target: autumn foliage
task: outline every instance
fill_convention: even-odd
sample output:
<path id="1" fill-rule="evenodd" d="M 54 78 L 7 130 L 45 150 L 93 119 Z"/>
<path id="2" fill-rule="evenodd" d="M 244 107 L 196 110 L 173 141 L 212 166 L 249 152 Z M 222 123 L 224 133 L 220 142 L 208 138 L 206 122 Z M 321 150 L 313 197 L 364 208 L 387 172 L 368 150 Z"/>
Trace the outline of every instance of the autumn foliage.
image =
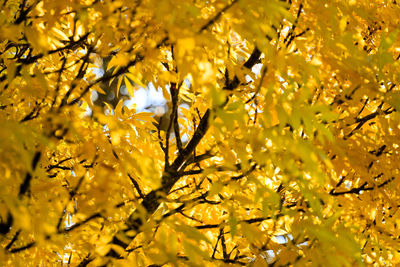
<path id="1" fill-rule="evenodd" d="M 400 263 L 400 194 L 400 147 L 400 65 L 400 5 L 395 1 L 321 0 L 216 0 L 204 1 L 170 0 L 0 0 L 0 266 L 220 266 L 225 264 L 259 266 L 394 266 Z M 138 109 L 135 93 L 150 87 L 162 93 L 165 103 L 162 109 Z"/>

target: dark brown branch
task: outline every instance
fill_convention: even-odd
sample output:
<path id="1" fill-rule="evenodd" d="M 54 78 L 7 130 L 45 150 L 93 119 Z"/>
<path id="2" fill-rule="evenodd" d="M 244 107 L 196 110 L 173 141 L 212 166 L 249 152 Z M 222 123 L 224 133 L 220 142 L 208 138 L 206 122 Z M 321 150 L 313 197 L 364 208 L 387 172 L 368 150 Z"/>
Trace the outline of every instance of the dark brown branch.
<path id="1" fill-rule="evenodd" d="M 56 84 L 55 93 L 51 106 L 51 108 L 53 108 L 56 102 L 58 95 L 60 87 L 60 84 L 63 71 L 64 73 L 66 63 L 67 61 L 67 56 L 64 56 L 63 61 L 61 67 L 58 71 L 58 75 Z"/>
<path id="2" fill-rule="evenodd" d="M 356 116 L 356 118 L 360 115 L 366 106 L 367 102 L 368 104 L 369 98 L 367 97 L 364 102 L 362 107 Z"/>
<path id="3" fill-rule="evenodd" d="M 67 157 L 69 158 L 66 158 L 56 163 L 58 164 L 50 165 L 47 167 L 47 171 L 49 171 L 55 168 L 67 168 L 69 167 L 64 167 L 59 165 L 61 164 L 72 159 L 72 157 Z M 69 169 L 71 169 L 70 167 Z"/>
<path id="4" fill-rule="evenodd" d="M 157 130 L 159 142 L 161 148 L 165 155 L 167 156 L 166 149 L 163 144 L 162 138 L 161 135 L 161 131 L 160 127 L 157 127 Z M 161 124 L 162 117 L 161 116 L 159 124 Z M 168 158 L 167 159 L 166 157 L 165 162 L 168 162 Z"/>
<path id="5" fill-rule="evenodd" d="M 174 161 L 172 165 L 164 172 L 162 179 L 162 186 L 160 189 L 152 191 L 144 197 L 141 204 L 144 208 L 148 214 L 152 214 L 156 210 L 159 205 L 162 198 L 161 195 L 169 192 L 175 183 L 179 178 L 178 173 L 180 168 L 190 156 L 193 151 L 205 134 L 209 126 L 209 122 L 210 110 L 207 110 L 200 122 L 198 127 L 193 135 L 193 136 L 188 144 L 181 152 Z M 128 224 L 131 229 L 138 230 L 143 223 L 140 218 L 135 218 L 138 214 L 133 213 L 128 220 Z"/>
<path id="6" fill-rule="evenodd" d="M 255 47 L 252 52 L 250 56 L 243 66 L 249 69 L 251 69 L 255 64 L 260 63 L 260 61 L 261 51 L 256 47 Z M 225 82 L 224 89 L 227 90 L 231 91 L 237 88 L 240 84 L 239 78 L 235 75 L 232 80 L 230 79 L 229 78 L 229 74 L 228 69 L 225 69 Z"/>
<path id="7" fill-rule="evenodd" d="M 203 224 L 204 223 L 200 220 L 190 216 L 186 214 L 182 211 L 181 211 L 178 213 L 185 217 L 196 222 L 201 223 Z"/>
<path id="8" fill-rule="evenodd" d="M 165 154 L 165 168 L 168 168 L 170 164 L 169 163 L 169 156 L 168 158 L 169 152 L 170 136 L 172 127 L 175 120 L 175 116 L 177 116 L 176 111 L 177 113 L 177 90 L 176 83 L 171 83 L 170 86 L 170 90 L 172 105 L 172 111 L 169 120 L 168 126 L 166 131 L 166 135 Z M 161 125 L 161 120 L 160 123 Z"/>
<path id="9" fill-rule="evenodd" d="M 20 120 L 20 123 L 26 122 L 27 121 L 32 120 L 38 117 L 40 112 L 43 107 L 42 105 L 43 99 L 42 102 L 36 102 L 34 107 L 30 113 L 26 115 L 23 119 Z"/>
<path id="10" fill-rule="evenodd" d="M 162 216 L 163 219 L 171 216 L 177 213 L 179 213 L 183 215 L 184 216 L 186 216 L 182 213 L 184 212 L 182 212 L 186 205 L 185 204 L 184 202 L 183 204 L 182 204 L 176 208 L 170 211 Z"/>
<path id="11" fill-rule="evenodd" d="M 243 66 L 249 69 L 251 69 L 255 64 L 259 63 L 260 58 L 261 54 L 261 51 L 256 47 L 255 47 L 250 56 Z"/>
<path id="12" fill-rule="evenodd" d="M 377 156 L 378 157 L 382 155 L 384 150 L 386 149 L 386 145 L 382 145 L 378 150 L 373 150 L 368 152 L 371 154 L 373 154 Z"/>
<path id="13" fill-rule="evenodd" d="M 222 15 L 225 12 L 230 8 L 236 3 L 238 2 L 238 0 L 234 0 L 229 4 L 227 5 L 221 10 L 212 18 L 204 25 L 201 28 L 199 32 L 200 33 L 205 30 L 206 30 L 218 20 Z"/>
<path id="14" fill-rule="evenodd" d="M 193 151 L 193 157 L 190 157 L 184 164 L 181 168 L 183 170 L 185 170 L 187 166 L 188 166 L 191 164 L 196 163 L 196 165 L 199 169 L 200 167 L 198 163 L 199 163 L 204 160 L 208 159 L 215 156 L 212 153 L 211 155 L 211 151 L 206 151 L 204 154 L 200 155 L 195 155 L 195 151 Z M 181 172 L 178 174 L 181 176 L 183 176 L 183 173 Z"/>
<path id="15" fill-rule="evenodd" d="M 77 184 L 72 191 L 69 192 L 69 197 L 68 202 L 72 200 L 73 198 L 77 193 L 85 177 L 84 175 L 82 176 L 81 176 Z M 68 203 L 67 203 L 64 208 L 60 217 L 59 218 L 57 225 L 57 227 L 56 227 L 59 232 L 61 231 L 61 225 L 63 221 L 67 208 Z"/>
<path id="16" fill-rule="evenodd" d="M 140 188 L 140 187 L 136 180 L 128 173 L 128 177 L 129 177 L 131 181 L 134 186 L 140 197 L 140 198 L 144 198 L 144 196 L 141 189 Z"/>
<path id="17" fill-rule="evenodd" d="M 178 148 L 179 152 L 181 152 L 182 148 L 182 143 L 181 139 L 179 126 L 178 121 L 179 114 L 178 113 L 178 107 L 179 93 L 182 83 L 181 81 L 178 85 L 175 83 L 171 83 L 170 90 L 171 94 L 172 108 L 172 112 L 170 121 L 173 125 L 177 148 Z M 171 45 L 171 52 L 173 60 L 175 61 L 174 47 L 175 46 Z M 174 73 L 178 73 L 178 68 L 176 64 L 175 65 Z"/>
<path id="18" fill-rule="evenodd" d="M 243 174 L 236 176 L 231 177 L 231 180 L 238 180 L 243 178 L 247 176 L 256 169 L 257 165 L 258 164 L 255 164 L 251 166 L 250 169 L 243 173 Z"/>
<path id="19" fill-rule="evenodd" d="M 7 218 L 7 219 L 3 221 L 3 218 L 0 222 L 0 234 L 4 234 L 3 235 L 7 234 L 10 230 L 14 220 L 12 214 L 9 212 L 8 211 Z"/>
<path id="20" fill-rule="evenodd" d="M 89 58 L 91 53 L 93 49 L 92 47 L 89 47 L 84 58 L 80 67 L 77 74 L 73 80 L 69 90 L 68 90 L 61 101 L 61 105 L 59 106 L 63 106 L 67 104 L 67 101 L 69 97 L 70 96 L 77 85 L 79 81 L 81 81 L 85 74 L 89 65 Z"/>
<path id="21" fill-rule="evenodd" d="M 11 246 L 15 243 L 16 240 L 17 242 L 18 237 L 21 232 L 21 230 L 18 230 L 15 234 L 10 242 L 6 245 L 5 249 L 8 250 L 12 247 Z"/>
<path id="22" fill-rule="evenodd" d="M 263 222 L 263 221 L 272 219 L 272 217 L 261 217 L 259 218 L 255 218 L 243 220 L 240 220 L 239 223 L 242 222 L 248 223 L 250 224 L 254 223 Z M 223 223 L 215 224 L 207 224 L 205 225 L 193 226 L 197 229 L 205 229 L 220 228 L 222 224 L 223 225 L 227 223 L 225 222 L 221 222 Z M 275 216 L 278 217 L 283 216 L 279 214 Z"/>
<path id="23" fill-rule="evenodd" d="M 20 185 L 19 194 L 20 197 L 24 195 L 29 189 L 31 180 L 32 178 L 32 174 L 30 171 L 28 171 L 22 184 Z M 32 170 L 32 172 L 35 170 L 37 165 L 39 161 L 41 156 L 41 152 L 39 151 L 37 151 L 34 156 L 31 164 Z"/>
<path id="24" fill-rule="evenodd" d="M 392 177 L 388 179 L 382 183 L 377 186 L 378 188 L 382 188 L 383 187 L 394 180 L 395 180 L 395 177 Z"/>
<path id="25" fill-rule="evenodd" d="M 285 38 L 283 42 L 284 43 L 286 43 L 286 48 L 289 47 L 289 46 L 296 36 L 294 34 L 295 29 L 296 29 L 299 18 L 301 14 L 303 8 L 303 4 L 301 3 L 300 3 L 296 18 L 289 32 Z"/>
<path id="26" fill-rule="evenodd" d="M 346 177 L 347 176 L 342 176 L 342 177 L 336 185 L 336 187 L 339 187 L 344 181 Z"/>
<path id="27" fill-rule="evenodd" d="M 170 191 L 169 194 L 171 194 L 184 189 L 187 188 L 191 187 L 188 185 L 190 184 L 185 184 L 187 185 L 184 185 L 180 187 Z"/>
<path id="28" fill-rule="evenodd" d="M 219 234 L 215 245 L 213 251 L 211 258 L 213 259 L 215 258 L 215 254 L 216 254 L 219 241 L 221 239 L 221 235 L 224 233 L 220 231 L 220 232 Z"/>
<path id="29" fill-rule="evenodd" d="M 188 144 L 183 148 L 170 166 L 166 164 L 164 172 L 162 176 L 162 187 L 152 191 L 143 198 L 141 205 L 147 213 L 146 217 L 150 215 L 157 209 L 163 198 L 163 196 L 169 193 L 171 189 L 181 176 L 180 175 L 184 170 L 189 159 L 194 156 L 193 154 L 197 146 L 206 134 L 210 124 L 209 119 L 210 121 L 211 110 L 208 108 L 201 118 L 198 126 Z M 137 211 L 134 211 L 129 217 L 126 223 L 129 228 L 138 231 L 144 222 L 142 220 Z M 256 47 L 253 52 L 254 56 L 249 58 L 245 65 L 250 68 L 259 61 L 253 59 L 256 57 L 262 55 Z M 204 203 L 217 204 L 220 202 L 210 203 L 204 196 Z"/>
<path id="30" fill-rule="evenodd" d="M 367 186 L 367 182 L 364 183 L 364 184 L 359 187 L 355 188 L 352 188 L 351 190 L 340 192 L 336 192 L 332 191 L 328 194 L 335 196 L 343 195 L 348 194 L 359 194 L 363 191 L 369 191 L 374 189 L 374 187 L 365 187 Z"/>
<path id="31" fill-rule="evenodd" d="M 22 22 L 27 20 L 27 16 L 30 11 L 31 11 L 34 6 L 35 8 L 35 4 L 29 6 L 25 8 L 25 6 L 27 1 L 25 0 L 23 0 L 23 1 L 20 6 L 19 15 L 15 21 L 14 20 L 14 24 L 18 25 L 22 23 Z M 37 1 L 36 4 L 38 3 Z"/>
<path id="32" fill-rule="evenodd" d="M 91 256 L 90 252 L 79 264 L 78 267 L 85 267 L 96 258 L 92 257 Z"/>
<path id="33" fill-rule="evenodd" d="M 210 109 L 207 109 L 207 110 L 201 119 L 199 124 L 196 130 L 191 139 L 187 145 L 176 158 L 171 166 L 171 170 L 174 172 L 179 172 L 180 168 L 190 156 L 208 130 L 209 126 L 210 113 L 211 113 Z"/>
<path id="34" fill-rule="evenodd" d="M 28 249 L 34 246 L 35 244 L 35 242 L 31 242 L 24 246 L 12 249 L 9 250 L 10 253 L 17 253 Z"/>
<path id="35" fill-rule="evenodd" d="M 361 118 L 356 118 L 355 122 L 358 123 L 356 127 L 348 134 L 345 137 L 344 135 L 344 139 L 347 139 L 353 135 L 355 131 L 356 131 L 361 128 L 364 124 L 381 114 L 386 115 L 393 113 L 396 110 L 394 109 L 389 109 L 391 108 L 384 110 L 379 109 L 376 111 Z"/>
<path id="36" fill-rule="evenodd" d="M 178 151 L 181 151 L 182 149 L 182 143 L 180 135 L 180 131 L 178 121 L 178 100 L 179 88 L 177 88 L 175 94 L 173 101 L 172 99 L 173 107 L 173 115 L 172 119 L 174 128 L 174 132 Z"/>
<path id="37" fill-rule="evenodd" d="M 227 253 L 226 248 L 225 237 L 223 227 L 221 227 L 220 230 L 221 240 L 221 244 L 223 255 L 223 259 L 225 260 L 229 260 L 229 257 Z"/>
<path id="38" fill-rule="evenodd" d="M 67 45 L 53 50 L 47 51 L 47 55 L 58 53 L 64 50 L 71 50 L 78 49 L 84 42 L 87 38 L 89 36 L 90 32 L 82 36 L 79 40 L 72 42 L 71 42 Z M 25 65 L 31 64 L 36 62 L 45 55 L 45 54 L 42 54 L 42 53 L 35 56 L 25 57 L 27 58 L 22 58 L 22 57 L 17 60 L 18 63 L 21 63 Z"/>
<path id="39" fill-rule="evenodd" d="M 86 219 L 73 225 L 72 226 L 58 232 L 63 233 L 69 232 L 75 229 L 76 229 L 81 226 L 96 218 L 102 218 L 102 215 L 99 213 L 95 213 Z"/>

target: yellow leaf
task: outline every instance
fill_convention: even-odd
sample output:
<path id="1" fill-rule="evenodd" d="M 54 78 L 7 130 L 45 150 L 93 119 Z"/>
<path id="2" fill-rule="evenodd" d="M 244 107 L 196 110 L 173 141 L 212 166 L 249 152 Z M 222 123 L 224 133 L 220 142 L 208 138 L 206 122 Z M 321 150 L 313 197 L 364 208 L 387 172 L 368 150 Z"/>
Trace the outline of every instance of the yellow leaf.
<path id="1" fill-rule="evenodd" d="M 135 92 L 134 88 L 128 78 L 125 75 L 124 79 L 125 85 L 130 96 L 133 97 L 134 95 L 134 90 Z"/>
<path id="2" fill-rule="evenodd" d="M 113 67 L 116 66 L 121 67 L 125 66 L 129 63 L 130 55 L 127 53 L 120 53 L 111 59 L 107 67 L 107 71 Z"/>
<path id="3" fill-rule="evenodd" d="M 178 57 L 180 58 L 184 57 L 187 52 L 194 49 L 195 45 L 195 41 L 194 38 L 182 38 L 184 39 L 180 39 L 177 41 L 178 51 Z"/>
<path id="4" fill-rule="evenodd" d="M 67 35 L 62 31 L 59 29 L 55 27 L 53 27 L 52 30 L 53 33 L 55 37 L 56 37 L 61 40 L 65 41 L 69 41 L 69 39 Z"/>
<path id="5" fill-rule="evenodd" d="M 120 100 L 119 101 L 116 107 L 115 108 L 115 114 L 117 117 L 121 117 L 124 115 L 122 114 L 123 108 L 123 101 L 122 99 Z"/>
<path id="6" fill-rule="evenodd" d="M 146 88 L 146 86 L 141 80 L 141 78 L 140 78 L 129 72 L 130 73 L 126 73 L 125 75 L 136 84 L 144 88 Z"/>

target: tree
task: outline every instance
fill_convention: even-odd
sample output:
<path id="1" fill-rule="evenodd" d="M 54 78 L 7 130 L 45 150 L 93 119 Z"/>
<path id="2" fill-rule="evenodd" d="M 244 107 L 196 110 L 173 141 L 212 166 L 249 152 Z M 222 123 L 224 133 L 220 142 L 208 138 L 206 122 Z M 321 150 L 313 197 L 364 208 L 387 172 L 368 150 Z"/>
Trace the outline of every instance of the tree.
<path id="1" fill-rule="evenodd" d="M 395 1 L 214 0 L 210 1 L 92 0 L 82 1 L 2 0 L 0 15 L 0 200 L 0 264 L 10 266 L 28 265 L 105 266 L 217 266 L 224 264 L 263 266 L 310 265 L 314 266 L 395 265 L 399 263 L 399 142 L 399 74 L 400 41 L 398 34 L 400 7 Z M 133 97 L 138 88 L 146 88 L 150 83 L 163 92 L 169 106 L 167 125 L 150 112 L 137 112 L 134 106 L 125 105 L 119 89 L 124 85 L 128 93 L 124 98 Z M 109 93 L 113 90 L 116 98 L 110 100 L 92 101 L 92 92 Z M 101 75 L 95 73 L 98 68 L 106 68 Z"/>

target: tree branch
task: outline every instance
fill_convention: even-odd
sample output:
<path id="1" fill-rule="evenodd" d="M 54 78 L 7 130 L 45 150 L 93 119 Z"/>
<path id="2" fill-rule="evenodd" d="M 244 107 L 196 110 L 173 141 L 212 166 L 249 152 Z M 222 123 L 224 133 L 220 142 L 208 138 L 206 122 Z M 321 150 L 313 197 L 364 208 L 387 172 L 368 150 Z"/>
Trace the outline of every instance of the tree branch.
<path id="1" fill-rule="evenodd" d="M 228 10 L 230 8 L 236 3 L 238 2 L 238 0 L 234 0 L 229 4 L 227 5 L 221 10 L 211 19 L 204 25 L 200 28 L 199 33 L 206 30 L 220 18 L 222 14 Z"/>

